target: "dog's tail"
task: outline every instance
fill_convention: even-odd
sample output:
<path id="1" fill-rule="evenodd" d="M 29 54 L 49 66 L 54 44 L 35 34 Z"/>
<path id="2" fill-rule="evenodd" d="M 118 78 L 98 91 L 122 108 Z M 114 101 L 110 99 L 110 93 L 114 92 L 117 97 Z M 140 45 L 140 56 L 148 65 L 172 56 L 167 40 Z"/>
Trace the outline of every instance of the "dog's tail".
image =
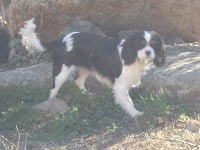
<path id="1" fill-rule="evenodd" d="M 24 22 L 25 23 L 23 28 L 21 28 L 18 34 L 22 36 L 22 45 L 25 46 L 26 50 L 30 53 L 41 52 L 45 51 L 45 49 L 42 45 L 40 40 L 35 32 L 36 26 L 34 22 L 35 19 L 33 18 Z"/>

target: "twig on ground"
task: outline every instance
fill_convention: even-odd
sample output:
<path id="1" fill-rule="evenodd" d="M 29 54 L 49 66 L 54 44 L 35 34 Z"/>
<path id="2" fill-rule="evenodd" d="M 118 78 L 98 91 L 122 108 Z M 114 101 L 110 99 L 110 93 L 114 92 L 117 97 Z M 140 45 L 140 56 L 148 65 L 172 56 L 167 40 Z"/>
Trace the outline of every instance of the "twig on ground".
<path id="1" fill-rule="evenodd" d="M 16 128 L 16 129 L 18 133 L 18 139 L 17 146 L 16 150 L 19 150 L 20 140 L 20 133 L 17 125 Z"/>
<path id="2" fill-rule="evenodd" d="M 9 149 L 8 148 L 6 143 L 10 144 L 11 146 L 16 147 L 16 145 L 15 144 L 11 142 L 6 138 L 2 135 L 0 135 L 0 139 L 2 144 L 5 149 Z M 5 141 L 5 142 L 4 143 L 4 141 Z"/>
<path id="3" fill-rule="evenodd" d="M 25 142 L 24 146 L 24 150 L 26 150 L 27 144 L 27 140 L 28 134 L 26 132 Z"/>
<path id="4" fill-rule="evenodd" d="M 199 147 L 200 145 L 192 144 L 194 143 L 188 142 L 183 140 L 170 138 L 169 140 L 172 141 L 180 142 L 186 144 L 187 144 L 194 147 Z"/>

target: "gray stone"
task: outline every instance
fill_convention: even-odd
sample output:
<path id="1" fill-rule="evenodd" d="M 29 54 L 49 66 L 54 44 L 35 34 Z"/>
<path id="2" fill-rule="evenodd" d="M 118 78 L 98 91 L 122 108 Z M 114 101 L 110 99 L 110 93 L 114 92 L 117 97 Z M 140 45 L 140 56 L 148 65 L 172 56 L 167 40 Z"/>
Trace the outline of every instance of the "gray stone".
<path id="1" fill-rule="evenodd" d="M 33 109 L 40 110 L 47 112 L 49 112 L 53 114 L 62 113 L 63 113 L 69 110 L 69 108 L 65 102 L 66 101 L 61 100 L 57 98 L 55 98 L 51 100 L 47 100 L 34 106 Z"/>
<path id="2" fill-rule="evenodd" d="M 170 97 L 180 99 L 188 100 L 193 99 L 198 100 L 200 97 L 200 47 L 194 46 L 168 46 L 167 49 L 167 58 L 166 63 L 163 67 L 159 68 L 155 68 L 151 70 L 148 71 L 146 76 L 144 76 L 143 81 L 143 86 L 149 90 L 162 88 Z"/>
<path id="3" fill-rule="evenodd" d="M 125 37 L 130 35 L 139 30 L 122 30 L 124 31 L 120 31 L 118 34 L 118 37 L 122 39 L 125 38 Z"/>
<path id="4" fill-rule="evenodd" d="M 15 69 L 16 70 L 10 70 L 5 72 L 1 72 L 0 75 L 0 86 L 6 86 L 14 84 L 15 85 L 24 85 L 29 83 L 38 84 L 43 84 L 51 81 L 52 73 L 52 64 L 50 63 L 43 63 L 41 64 L 40 64 L 28 67 Z"/>
<path id="5" fill-rule="evenodd" d="M 92 22 L 85 20 L 81 20 L 77 19 L 71 23 L 60 32 L 64 35 L 65 35 L 71 32 L 89 32 L 99 35 L 105 36 L 105 34 L 99 29 L 101 28 L 96 27 Z"/>
<path id="6" fill-rule="evenodd" d="M 173 37 L 169 39 L 168 39 L 166 43 L 166 44 L 171 45 L 181 44 L 185 43 L 184 39 L 183 39 L 179 37 Z"/>

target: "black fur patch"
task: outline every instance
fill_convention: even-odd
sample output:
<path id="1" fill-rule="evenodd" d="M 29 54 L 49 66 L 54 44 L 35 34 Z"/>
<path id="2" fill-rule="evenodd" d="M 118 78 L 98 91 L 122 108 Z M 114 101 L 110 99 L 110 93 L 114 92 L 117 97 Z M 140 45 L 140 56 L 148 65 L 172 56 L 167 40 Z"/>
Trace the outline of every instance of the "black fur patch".
<path id="1" fill-rule="evenodd" d="M 145 47 L 147 45 L 142 44 L 141 41 L 146 42 L 144 38 L 144 32 L 142 31 L 138 31 L 131 35 L 126 38 L 126 40 L 123 45 L 122 55 L 122 59 L 123 59 L 125 64 L 128 65 L 129 65 L 135 62 L 135 60 L 137 57 L 137 51 Z"/>
<path id="2" fill-rule="evenodd" d="M 150 46 L 154 49 L 156 56 L 155 54 L 155 59 L 153 61 L 156 66 L 162 66 L 165 62 L 165 52 L 164 43 L 161 37 L 156 32 L 152 31 L 151 33 L 152 37 L 150 43 L 154 43 L 149 45 L 152 45 Z M 154 42 L 151 42 L 152 41 Z"/>
<path id="3" fill-rule="evenodd" d="M 112 81 L 114 82 L 114 79 L 118 77 L 121 73 L 122 68 L 122 64 L 120 58 L 117 48 L 119 41 L 119 39 L 113 38 L 109 38 L 96 35 L 89 33 L 84 32 L 82 33 L 75 34 L 71 37 L 73 37 L 73 50 L 69 52 L 66 52 L 67 57 L 66 58 L 66 65 L 69 65 L 73 64 L 79 66 L 87 67 L 89 69 L 93 69 L 103 75 L 107 77 Z"/>

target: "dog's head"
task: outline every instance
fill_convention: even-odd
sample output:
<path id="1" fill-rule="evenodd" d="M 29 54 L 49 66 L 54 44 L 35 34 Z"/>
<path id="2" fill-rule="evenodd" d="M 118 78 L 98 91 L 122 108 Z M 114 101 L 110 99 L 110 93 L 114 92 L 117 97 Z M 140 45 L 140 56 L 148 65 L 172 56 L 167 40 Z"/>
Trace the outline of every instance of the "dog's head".
<path id="1" fill-rule="evenodd" d="M 121 54 L 122 59 L 123 59 L 125 64 L 128 65 L 134 63 L 136 59 L 137 59 L 144 62 L 153 61 L 153 63 L 157 66 L 161 66 L 164 64 L 165 60 L 165 50 L 163 41 L 159 34 L 153 31 L 137 31 L 123 40 L 123 42 L 121 42 L 122 49 Z"/>

